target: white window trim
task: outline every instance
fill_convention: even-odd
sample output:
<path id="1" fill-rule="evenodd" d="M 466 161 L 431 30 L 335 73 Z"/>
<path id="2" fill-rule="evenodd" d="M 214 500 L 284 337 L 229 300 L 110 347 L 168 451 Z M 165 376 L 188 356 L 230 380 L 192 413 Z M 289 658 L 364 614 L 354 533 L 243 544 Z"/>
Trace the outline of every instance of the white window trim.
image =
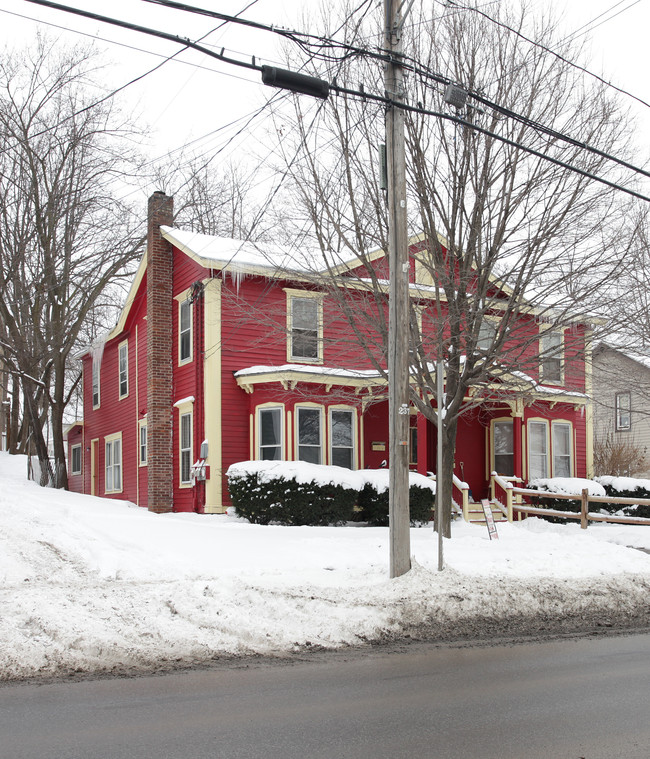
<path id="1" fill-rule="evenodd" d="M 82 443 L 71 445 L 70 450 L 70 475 L 81 475 L 83 471 L 83 458 Z M 74 453 L 77 449 L 79 452 L 79 468 L 78 470 L 74 468 Z"/>
<path id="2" fill-rule="evenodd" d="M 615 431 L 625 432 L 630 431 L 632 426 L 631 422 L 632 412 L 632 399 L 630 391 L 623 391 L 615 393 L 614 415 Z M 628 425 L 621 425 L 619 422 L 621 415 L 621 409 L 619 405 L 619 398 L 627 398 L 628 402 L 628 406 L 626 411 L 628 419 Z"/>
<path id="3" fill-rule="evenodd" d="M 194 400 L 193 396 L 174 404 L 178 411 L 178 477 L 179 487 L 183 489 L 192 487 L 193 483 L 190 472 L 190 479 L 186 481 L 182 480 L 183 472 L 183 451 L 188 449 L 182 448 L 182 418 L 186 416 L 190 416 L 190 446 L 189 450 L 190 470 L 194 462 L 194 416 L 193 412 Z"/>
<path id="4" fill-rule="evenodd" d="M 546 448 L 546 473 L 540 479 L 545 479 L 551 477 L 552 453 L 550 449 L 549 428 L 550 427 L 548 419 L 538 418 L 532 418 L 527 420 L 527 447 L 528 459 L 527 463 L 528 477 L 529 481 L 534 479 L 531 474 L 531 460 L 532 456 L 531 447 L 531 425 L 537 424 L 544 425 L 545 430 Z"/>
<path id="5" fill-rule="evenodd" d="M 91 356 L 91 400 L 93 409 L 97 409 L 100 408 L 101 402 L 101 359 Z M 97 388 L 97 401 L 95 404 L 95 383 Z"/>
<path id="6" fill-rule="evenodd" d="M 484 313 L 477 337 L 476 349 L 482 351 L 486 351 L 490 349 L 497 335 L 499 324 L 501 317 Z M 487 348 L 482 348 L 480 344 L 481 342 L 481 338 L 480 329 L 485 326 L 489 326 L 493 331 L 491 336 L 490 343 Z"/>
<path id="7" fill-rule="evenodd" d="M 188 289 L 176 297 L 178 304 L 177 321 L 178 329 L 177 327 L 178 336 L 177 340 L 178 360 L 178 365 L 181 366 L 191 363 L 193 360 L 193 347 L 194 337 L 193 333 L 194 305 L 191 300 L 191 290 Z M 181 324 L 181 316 L 182 306 L 187 303 L 189 310 L 189 328 L 187 331 L 189 334 L 189 356 L 181 359 L 181 345 L 182 341 Z"/>
<path id="8" fill-rule="evenodd" d="M 552 325 L 540 326 L 539 349 L 539 382 L 548 385 L 563 386 L 565 383 L 565 339 L 564 328 L 553 327 Z M 546 357 L 551 360 L 558 359 L 560 364 L 560 380 L 555 380 L 544 377 L 544 344 L 545 338 L 552 334 L 560 336 L 560 352 L 556 355 Z"/>
<path id="9" fill-rule="evenodd" d="M 557 426 L 567 426 L 569 429 L 569 477 L 574 477 L 575 468 L 574 439 L 574 429 L 571 421 L 563 419 L 555 419 L 551 421 L 551 469 L 553 477 L 560 476 L 555 473 L 555 460 L 556 456 L 554 434 L 554 428 Z"/>
<path id="10" fill-rule="evenodd" d="M 497 471 L 496 464 L 496 443 L 495 428 L 497 424 L 502 423 L 509 424 L 512 426 L 513 440 L 513 472 L 514 470 L 514 454 L 515 442 L 514 438 L 515 428 L 513 416 L 506 416 L 494 418 L 490 421 L 490 451 L 491 455 L 490 466 L 490 472 Z M 537 422 L 541 420 L 533 420 Z"/>
<path id="11" fill-rule="evenodd" d="M 357 409 L 351 406 L 339 405 L 333 405 L 328 408 L 328 444 L 327 448 L 328 456 L 328 462 L 331 466 L 333 462 L 333 447 L 334 449 L 332 414 L 334 412 L 349 412 L 351 416 L 352 446 L 351 448 L 352 452 L 351 461 L 352 459 L 352 470 L 358 469 L 358 453 L 357 430 L 358 421 L 357 420 Z"/>
<path id="12" fill-rule="evenodd" d="M 127 339 L 118 344 L 118 396 L 120 400 L 128 397 L 129 393 L 129 362 L 128 339 Z M 121 365 L 122 351 L 125 350 L 125 377 L 126 391 L 122 393 L 122 369 Z"/>
<path id="13" fill-rule="evenodd" d="M 138 457 L 139 467 L 143 467 L 148 465 L 148 432 L 147 419 L 143 418 L 138 421 Z M 146 455 L 143 461 L 142 456 L 142 446 L 141 437 L 143 428 L 146 432 L 146 436 L 145 451 Z"/>
<path id="14" fill-rule="evenodd" d="M 280 446 L 280 460 L 285 460 L 285 409 L 284 404 L 270 402 L 258 405 L 255 409 L 255 452 L 256 460 L 262 460 L 261 412 L 263 411 L 276 410 L 280 411 L 280 431 L 281 435 Z"/>
<path id="15" fill-rule="evenodd" d="M 104 491 L 106 494 L 121 493 L 123 492 L 124 481 L 123 458 L 122 432 L 118 432 L 104 437 Z M 111 456 L 114 456 L 114 443 L 118 441 L 120 444 L 119 448 L 120 454 L 119 461 L 120 483 L 120 488 L 111 487 L 113 489 L 107 489 L 107 459 L 106 454 L 107 446 L 110 445 L 112 450 Z M 110 468 L 115 469 L 116 464 L 113 462 Z M 114 481 L 114 470 L 111 477 Z"/>
<path id="16" fill-rule="evenodd" d="M 284 288 L 287 297 L 286 306 L 287 334 L 287 361 L 291 363 L 323 364 L 323 304 L 324 294 L 310 291 L 288 288 Z M 293 331 L 292 318 L 292 300 L 295 298 L 308 299 L 314 299 L 318 301 L 317 322 L 317 356 L 313 358 L 308 357 L 294 356 L 292 350 L 293 344 L 292 335 Z"/>
<path id="17" fill-rule="evenodd" d="M 319 412 L 319 438 L 320 464 L 325 463 L 326 450 L 330 449 L 327 444 L 326 433 L 324 426 L 325 417 L 323 405 L 309 402 L 303 402 L 294 406 L 294 460 L 301 460 L 299 457 L 300 450 L 299 429 L 299 418 L 301 409 L 310 410 Z"/>

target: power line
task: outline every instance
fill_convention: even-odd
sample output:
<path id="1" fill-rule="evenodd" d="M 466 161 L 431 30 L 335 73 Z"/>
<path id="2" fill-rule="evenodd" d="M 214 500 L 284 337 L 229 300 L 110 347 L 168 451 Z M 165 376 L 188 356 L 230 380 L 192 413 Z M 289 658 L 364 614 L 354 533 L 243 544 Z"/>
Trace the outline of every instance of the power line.
<path id="1" fill-rule="evenodd" d="M 470 11 L 477 13 L 496 25 L 501 27 L 514 34 L 530 44 L 535 46 L 552 55 L 567 64 L 583 72 L 596 79 L 607 86 L 635 100 L 646 107 L 650 108 L 650 103 L 624 89 L 620 88 L 584 67 L 570 60 L 548 47 L 528 37 L 521 32 L 498 20 L 492 17 L 478 8 L 460 4 L 457 0 L 435 0 L 437 3 L 446 7 L 453 6 L 463 10 Z"/>
<path id="2" fill-rule="evenodd" d="M 335 82 L 329 86 L 333 91 L 379 102 L 406 110 L 447 120 L 463 125 L 501 142 L 520 149 L 530 154 L 643 200 L 650 202 L 649 197 L 564 162 L 490 131 L 459 117 L 414 106 L 382 96 L 376 95 L 363 91 L 340 87 Z M 254 70 L 262 70 L 253 57 L 251 63 L 229 58 L 183 38 L 153 29 L 73 8 L 46 0 L 26 0 L 32 3 L 49 7 L 101 21 L 168 40 L 197 50 L 224 62 Z M 277 31 L 274 27 L 203 9 L 196 9 L 201 14 L 270 31 Z M 171 0 L 145 0 L 145 2 L 186 10 L 193 7 Z M 620 160 L 599 150 L 600 156 L 620 163 Z M 628 168 L 650 177 L 647 172 L 629 164 Z M 292 37 L 293 33 L 282 29 L 282 35 Z M 567 136 L 556 133 L 557 137 L 571 141 Z M 596 152 L 597 149 L 579 145 L 584 149 Z M 554 55 L 558 55 L 544 46 L 540 46 Z M 502 26 L 507 26 L 499 22 L 494 22 Z M 316 35 L 304 35 L 312 38 Z M 491 106 L 496 105 L 486 100 Z M 454 0 L 448 0 L 456 5 Z M 489 16 L 477 10 L 482 15 Z"/>
<path id="3" fill-rule="evenodd" d="M 589 33 L 600 26 L 612 20 L 637 4 L 642 0 L 635 0 L 627 6 L 613 15 L 606 18 L 598 24 L 591 26 L 596 21 L 626 1 L 624 0 L 620 0 L 620 1 L 579 28 L 566 37 L 565 40 L 574 40 Z M 586 31 L 580 31 L 584 29 Z"/>

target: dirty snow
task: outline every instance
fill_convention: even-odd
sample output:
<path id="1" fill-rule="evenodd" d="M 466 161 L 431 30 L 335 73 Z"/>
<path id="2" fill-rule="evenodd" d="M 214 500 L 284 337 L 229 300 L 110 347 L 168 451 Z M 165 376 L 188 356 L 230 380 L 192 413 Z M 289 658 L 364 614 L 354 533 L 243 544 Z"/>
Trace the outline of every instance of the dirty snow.
<path id="1" fill-rule="evenodd" d="M 411 529 L 412 572 L 393 581 L 388 578 L 388 529 L 363 527 L 288 527 L 251 525 L 233 516 L 155 515 L 124 502 L 43 489 L 25 479 L 25 459 L 0 453 L 0 679 L 91 672 L 151 671 L 167 664 L 187 666 L 227 655 L 280 654 L 307 647 L 336 647 L 411 634 L 437 638 L 461 633 L 478 636 L 493 625 L 515 630 L 515 619 L 592 619 L 634 618 L 640 608 L 647 610 L 650 586 L 650 555 L 626 546 L 650 549 L 650 527 L 596 525 L 583 532 L 577 525 L 553 525 L 534 518 L 519 524 L 498 524 L 499 540 L 490 542 L 485 527 L 454 523 L 452 540 L 444 540 L 445 572 L 437 573 L 437 537 L 429 527 Z"/>

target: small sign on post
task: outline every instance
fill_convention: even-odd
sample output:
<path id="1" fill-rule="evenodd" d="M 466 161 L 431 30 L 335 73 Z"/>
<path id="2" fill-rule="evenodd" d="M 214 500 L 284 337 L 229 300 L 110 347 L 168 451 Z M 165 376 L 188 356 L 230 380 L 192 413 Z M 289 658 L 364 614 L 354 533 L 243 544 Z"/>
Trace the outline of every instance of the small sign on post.
<path id="1" fill-rule="evenodd" d="M 492 511 L 490 503 L 488 499 L 482 499 L 481 503 L 485 517 L 487 527 L 490 540 L 498 539 L 498 534 Z"/>

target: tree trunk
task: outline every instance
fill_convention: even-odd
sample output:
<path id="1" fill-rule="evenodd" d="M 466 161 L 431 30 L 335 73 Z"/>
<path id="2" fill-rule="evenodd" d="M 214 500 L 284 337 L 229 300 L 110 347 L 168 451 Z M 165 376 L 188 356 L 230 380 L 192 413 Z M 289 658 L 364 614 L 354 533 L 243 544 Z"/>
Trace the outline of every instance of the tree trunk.
<path id="1" fill-rule="evenodd" d="M 449 426 L 443 425 L 442 471 L 437 473 L 436 480 L 437 486 L 440 490 L 441 516 L 441 525 L 443 537 L 451 538 L 451 524 L 454 468 L 457 425 L 457 421 L 453 420 Z"/>
<path id="2" fill-rule="evenodd" d="M 65 444 L 63 434 L 63 407 L 59 404 L 53 404 L 51 411 L 52 433 L 53 444 L 55 485 L 54 487 L 68 489 L 68 485 L 67 470 L 65 454 Z"/>
<path id="3" fill-rule="evenodd" d="M 30 433 L 30 438 L 39 461 L 40 467 L 40 476 L 39 485 L 44 486 L 49 485 L 51 480 L 50 476 L 51 472 L 47 444 L 43 435 L 43 431 L 35 395 L 35 389 L 32 382 L 23 377 L 23 391 L 25 406 L 25 413 L 29 421 Z"/>

